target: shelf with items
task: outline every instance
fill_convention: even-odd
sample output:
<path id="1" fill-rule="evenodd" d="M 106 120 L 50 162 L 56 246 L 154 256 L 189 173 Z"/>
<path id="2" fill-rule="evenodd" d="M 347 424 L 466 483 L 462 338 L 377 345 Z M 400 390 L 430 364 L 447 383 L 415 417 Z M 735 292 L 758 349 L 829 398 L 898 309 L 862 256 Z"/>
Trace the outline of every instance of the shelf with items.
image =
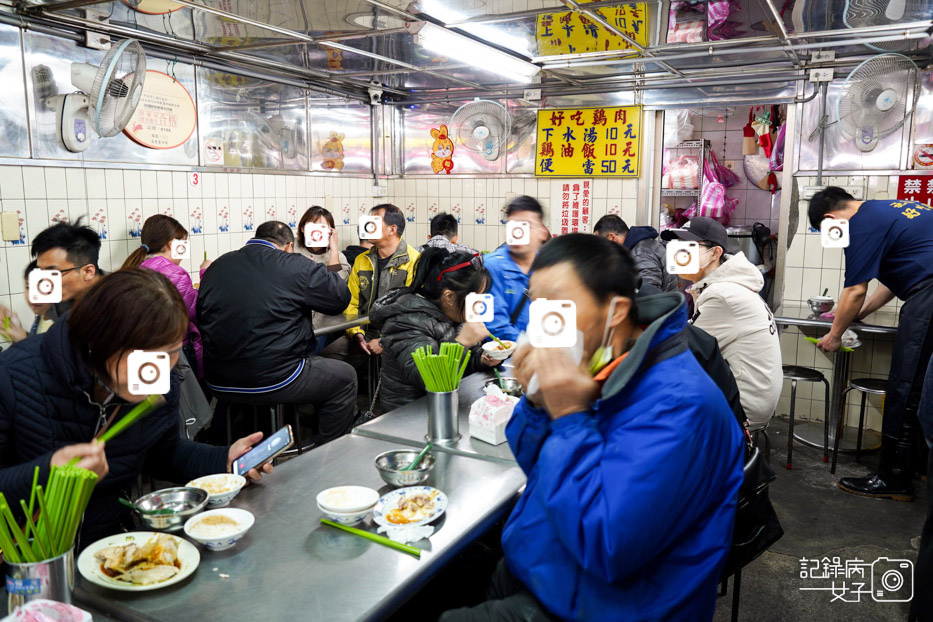
<path id="1" fill-rule="evenodd" d="M 662 188 L 660 192 L 662 197 L 700 197 L 702 193 L 703 181 L 703 164 L 707 157 L 711 149 L 711 144 L 709 140 L 705 139 L 684 141 L 669 149 L 670 151 L 687 150 L 697 150 L 697 161 L 698 165 L 697 176 L 697 187 L 693 188 Z"/>

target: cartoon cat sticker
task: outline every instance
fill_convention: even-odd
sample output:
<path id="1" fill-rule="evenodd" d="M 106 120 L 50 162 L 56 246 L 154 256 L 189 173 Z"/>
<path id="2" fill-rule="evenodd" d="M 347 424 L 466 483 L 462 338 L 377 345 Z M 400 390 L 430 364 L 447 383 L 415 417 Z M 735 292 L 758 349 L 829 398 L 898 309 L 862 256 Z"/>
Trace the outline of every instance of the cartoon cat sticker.
<path id="1" fill-rule="evenodd" d="M 343 158 L 344 154 L 342 142 L 345 136 L 343 133 L 330 132 L 328 140 L 324 144 L 322 148 L 322 154 L 323 160 L 322 167 L 326 170 L 332 170 L 341 171 L 344 166 Z"/>
<path id="2" fill-rule="evenodd" d="M 447 126 L 442 124 L 439 129 L 431 129 L 431 135 L 434 139 L 431 150 L 432 168 L 435 174 L 439 174 L 443 170 L 449 175 L 454 165 L 452 157 L 454 149 L 454 146 L 448 135 L 448 130 Z"/>

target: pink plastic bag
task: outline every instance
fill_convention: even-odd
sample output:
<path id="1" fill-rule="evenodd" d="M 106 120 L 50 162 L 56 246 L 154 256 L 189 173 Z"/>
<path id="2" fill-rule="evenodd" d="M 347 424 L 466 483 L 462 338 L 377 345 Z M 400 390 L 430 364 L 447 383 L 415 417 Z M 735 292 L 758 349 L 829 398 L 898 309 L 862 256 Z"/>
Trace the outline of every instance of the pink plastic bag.
<path id="1" fill-rule="evenodd" d="M 776 139 L 770 156 L 769 167 L 771 171 L 782 171 L 784 162 L 784 150 L 786 129 L 786 125 L 781 125 L 777 133 Z"/>
<path id="2" fill-rule="evenodd" d="M 698 187 L 700 175 L 699 160 L 697 156 L 679 156 L 670 161 L 662 174 L 662 188 L 671 189 L 694 189 Z"/>
<path id="3" fill-rule="evenodd" d="M 716 179 L 727 188 L 739 183 L 740 179 L 734 172 L 722 165 L 721 165 L 716 156 L 714 151 L 710 150 L 710 155 Z"/>
<path id="4" fill-rule="evenodd" d="M 726 196 L 726 186 L 717 179 L 714 167 L 708 160 L 704 165 L 704 184 L 699 203 L 696 209 L 696 215 L 712 218 L 726 225 L 730 220 L 739 200 Z"/>

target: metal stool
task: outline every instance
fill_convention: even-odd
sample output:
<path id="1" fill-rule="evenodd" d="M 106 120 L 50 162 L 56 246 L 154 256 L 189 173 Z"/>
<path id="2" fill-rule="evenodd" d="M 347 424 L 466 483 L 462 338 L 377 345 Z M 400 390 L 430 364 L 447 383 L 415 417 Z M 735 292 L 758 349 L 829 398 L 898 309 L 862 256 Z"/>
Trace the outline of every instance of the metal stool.
<path id="1" fill-rule="evenodd" d="M 291 410 L 294 418 L 293 432 L 295 440 L 294 447 L 280 454 L 281 458 L 300 455 L 305 451 L 313 448 L 313 443 L 305 445 L 302 438 L 299 414 L 294 405 L 280 403 L 272 405 L 259 405 L 225 400 L 228 407 L 234 405 L 241 408 L 250 409 L 253 415 L 254 429 L 258 427 L 259 418 L 265 413 L 269 418 L 270 424 L 270 431 L 269 435 L 273 434 L 285 424 L 286 410 Z M 232 436 L 232 420 L 228 410 L 227 437 L 227 446 L 231 445 L 233 441 Z"/>
<path id="2" fill-rule="evenodd" d="M 861 401 L 855 453 L 856 462 L 860 461 L 861 446 L 867 397 L 868 394 L 886 395 L 887 381 L 873 378 L 860 378 L 851 380 L 842 395 L 842 404 L 846 404 L 846 397 L 851 390 L 861 391 Z M 841 411 L 834 440 L 831 473 L 835 473 L 840 440 L 845 426 Z"/>
<path id="3" fill-rule="evenodd" d="M 801 366 L 789 365 L 783 365 L 783 376 L 785 380 L 791 380 L 791 388 L 787 453 L 787 459 L 786 468 L 790 470 L 792 466 L 792 457 L 794 433 L 796 388 L 798 381 L 811 382 L 823 382 L 825 387 L 824 442 L 823 446 L 824 452 L 823 461 L 828 463 L 828 453 L 830 388 L 827 380 L 823 374 L 815 369 Z"/>

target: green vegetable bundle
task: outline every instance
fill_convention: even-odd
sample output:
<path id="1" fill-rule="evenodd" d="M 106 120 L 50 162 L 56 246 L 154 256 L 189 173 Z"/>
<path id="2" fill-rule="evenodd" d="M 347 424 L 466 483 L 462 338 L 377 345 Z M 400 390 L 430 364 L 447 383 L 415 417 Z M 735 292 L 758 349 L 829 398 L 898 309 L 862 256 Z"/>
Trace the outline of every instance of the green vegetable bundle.
<path id="1" fill-rule="evenodd" d="M 418 348 L 412 355 L 427 391 L 440 393 L 452 391 L 457 389 L 463 376 L 471 353 L 458 343 L 441 343 L 439 354 L 434 355 L 432 346 Z"/>
<path id="2" fill-rule="evenodd" d="M 39 466 L 35 470 L 29 504 L 20 499 L 20 506 L 26 518 L 26 526 L 23 530 L 16 521 L 4 495 L 0 493 L 0 544 L 6 561 L 13 563 L 33 563 L 58 557 L 72 548 L 82 518 L 98 478 L 95 473 L 72 465 L 59 467 L 52 466 L 46 488 L 38 485 Z M 39 513 L 36 517 L 37 502 Z"/>

